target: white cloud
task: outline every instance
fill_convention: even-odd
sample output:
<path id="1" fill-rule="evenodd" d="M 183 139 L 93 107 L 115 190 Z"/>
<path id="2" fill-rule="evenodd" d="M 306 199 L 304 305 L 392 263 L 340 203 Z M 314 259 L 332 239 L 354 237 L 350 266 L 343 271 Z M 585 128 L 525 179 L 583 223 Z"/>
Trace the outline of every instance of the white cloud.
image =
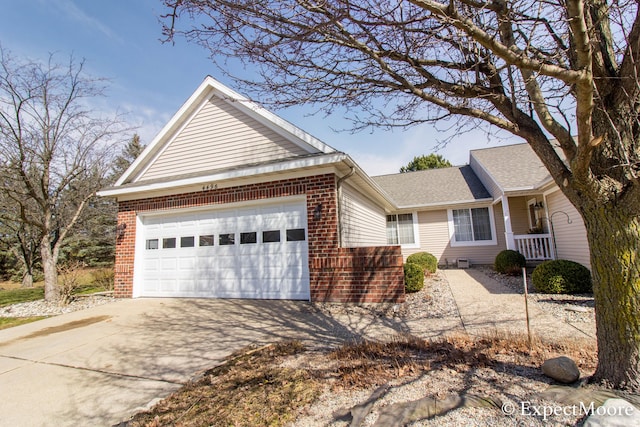
<path id="1" fill-rule="evenodd" d="M 123 103 L 120 107 L 127 115 L 128 121 L 135 127 L 134 131 L 140 136 L 142 143 L 146 145 L 150 143 L 170 119 L 172 115 L 169 113 L 164 111 L 160 111 L 148 106 L 142 105 L 136 105 L 128 103 Z"/>

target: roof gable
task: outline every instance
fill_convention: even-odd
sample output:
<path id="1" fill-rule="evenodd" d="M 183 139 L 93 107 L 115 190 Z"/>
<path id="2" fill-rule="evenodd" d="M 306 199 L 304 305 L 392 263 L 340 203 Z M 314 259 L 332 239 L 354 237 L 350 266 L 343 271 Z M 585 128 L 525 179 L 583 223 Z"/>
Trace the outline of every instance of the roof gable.
<path id="1" fill-rule="evenodd" d="M 494 183 L 499 187 L 502 192 L 528 190 L 537 189 L 551 181 L 551 177 L 548 171 L 528 144 L 524 143 L 476 150 L 470 151 L 471 164 L 480 166 Z"/>
<path id="2" fill-rule="evenodd" d="M 491 196 L 473 171 L 470 166 L 461 166 L 427 170 L 374 177 L 374 181 L 387 192 L 399 208 L 436 206 L 492 200 Z"/>
<path id="3" fill-rule="evenodd" d="M 208 76 L 200 86 L 119 180 L 115 185 L 151 180 L 164 179 L 189 173 L 200 173 L 251 164 L 289 159 L 312 154 L 326 154 L 336 152 L 332 148 L 253 102 L 235 92 Z"/>

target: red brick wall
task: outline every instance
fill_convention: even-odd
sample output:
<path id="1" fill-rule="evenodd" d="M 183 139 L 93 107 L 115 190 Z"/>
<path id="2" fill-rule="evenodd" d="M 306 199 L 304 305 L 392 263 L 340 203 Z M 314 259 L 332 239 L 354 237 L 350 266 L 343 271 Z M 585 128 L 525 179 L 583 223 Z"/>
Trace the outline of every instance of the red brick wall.
<path id="1" fill-rule="evenodd" d="M 132 297 L 132 291 L 135 248 L 136 214 L 150 211 L 174 209 L 267 199 L 287 196 L 306 195 L 311 296 L 311 301 L 360 302 L 399 302 L 404 300 L 404 290 L 401 253 L 399 247 L 366 248 L 338 248 L 336 177 L 332 174 L 313 176 L 235 187 L 129 201 L 119 202 L 118 224 L 126 224 L 125 235 L 116 241 L 115 297 Z M 321 217 L 315 220 L 314 212 L 321 203 Z"/>
<path id="2" fill-rule="evenodd" d="M 336 248 L 329 256 L 310 258 L 311 284 L 311 301 L 362 303 L 398 302 L 404 302 L 404 290 L 403 261 L 400 246 L 382 247 Z"/>

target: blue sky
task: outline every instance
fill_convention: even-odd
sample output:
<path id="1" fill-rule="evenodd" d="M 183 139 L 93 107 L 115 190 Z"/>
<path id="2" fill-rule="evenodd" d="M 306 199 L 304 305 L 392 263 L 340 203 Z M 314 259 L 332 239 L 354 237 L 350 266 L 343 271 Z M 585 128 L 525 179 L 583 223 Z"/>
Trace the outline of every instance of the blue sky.
<path id="1" fill-rule="evenodd" d="M 208 59 L 208 52 L 198 46 L 179 39 L 175 44 L 163 44 L 159 16 L 165 12 L 160 0 L 0 0 L 0 44 L 15 56 L 43 60 L 54 52 L 59 62 L 65 62 L 72 53 L 77 59 L 85 59 L 87 69 L 93 76 L 109 78 L 110 82 L 108 97 L 100 101 L 100 108 L 125 112 L 130 123 L 136 127 L 144 143 L 148 143 L 201 83 L 206 75 L 211 75 L 229 86 L 233 86 Z M 349 154 L 371 175 L 394 173 L 415 156 L 434 152 L 436 145 L 446 134 L 430 125 L 423 125 L 405 130 L 385 131 L 379 130 L 354 133 L 333 131 L 350 127 L 348 122 L 341 119 L 339 112 L 328 117 L 312 115 L 313 111 L 304 105 L 274 112 L 335 148 Z M 484 131 L 480 130 L 459 136 L 439 152 L 456 165 L 468 162 L 468 149 L 488 147 L 509 142 L 494 139 L 489 141 Z M 510 142 L 521 142 L 513 138 Z"/>

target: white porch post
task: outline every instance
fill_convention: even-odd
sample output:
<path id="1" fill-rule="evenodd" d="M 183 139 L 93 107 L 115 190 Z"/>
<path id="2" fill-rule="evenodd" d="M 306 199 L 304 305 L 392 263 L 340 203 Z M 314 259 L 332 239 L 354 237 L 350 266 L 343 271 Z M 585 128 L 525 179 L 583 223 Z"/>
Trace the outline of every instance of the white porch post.
<path id="1" fill-rule="evenodd" d="M 516 246 L 514 236 L 512 229 L 510 211 L 508 201 L 508 197 L 504 195 L 501 198 L 501 199 L 505 229 L 505 233 L 506 247 L 511 250 L 516 250 Z"/>

